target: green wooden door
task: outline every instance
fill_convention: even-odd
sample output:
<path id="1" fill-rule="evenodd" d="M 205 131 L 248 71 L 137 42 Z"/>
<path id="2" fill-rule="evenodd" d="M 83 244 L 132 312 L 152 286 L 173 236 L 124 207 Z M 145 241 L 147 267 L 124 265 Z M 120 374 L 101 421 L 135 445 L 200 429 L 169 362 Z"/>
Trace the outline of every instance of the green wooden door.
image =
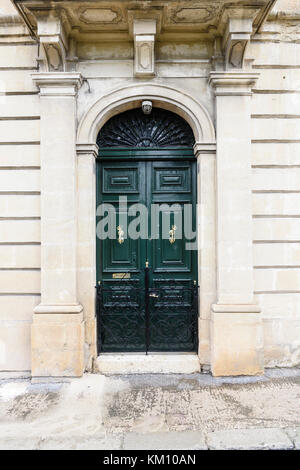
<path id="1" fill-rule="evenodd" d="M 98 327 L 99 349 L 104 352 L 149 351 L 193 351 L 197 346 L 197 322 L 195 316 L 195 285 L 197 285 L 197 250 L 187 249 L 187 243 L 193 242 L 186 234 L 186 224 L 190 223 L 189 230 L 196 231 L 196 163 L 191 149 L 150 150 L 140 149 L 109 150 L 102 149 L 97 166 L 97 205 L 98 209 L 97 224 L 104 221 L 113 206 L 115 213 L 112 234 L 103 240 L 103 225 L 101 239 L 97 238 L 97 282 L 101 290 L 98 300 Z M 136 227 L 141 236 L 132 238 L 130 228 Z M 129 224 L 124 223 L 126 215 Z M 142 205 L 138 211 L 136 204 Z M 119 226 L 124 233 L 120 235 Z M 145 271 L 146 264 L 150 269 Z"/>

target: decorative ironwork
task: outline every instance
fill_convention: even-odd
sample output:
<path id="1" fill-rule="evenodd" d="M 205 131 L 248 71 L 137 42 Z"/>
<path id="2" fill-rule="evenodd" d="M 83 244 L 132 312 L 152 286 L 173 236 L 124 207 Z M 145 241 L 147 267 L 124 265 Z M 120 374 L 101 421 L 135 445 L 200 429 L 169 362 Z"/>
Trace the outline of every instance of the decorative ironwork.
<path id="1" fill-rule="evenodd" d="M 149 268 L 145 267 L 145 282 L 142 288 L 138 281 L 124 279 L 113 282 L 112 285 L 101 285 L 97 287 L 98 344 L 100 352 L 116 352 L 137 351 L 141 352 L 156 351 L 196 351 L 198 343 L 198 289 L 197 285 L 187 287 L 185 281 L 169 279 L 156 282 L 159 287 L 149 287 Z"/>
<path id="2" fill-rule="evenodd" d="M 152 113 L 148 115 L 143 113 L 142 109 L 137 108 L 122 113 L 111 118 L 103 127 L 98 134 L 97 143 L 99 147 L 133 147 L 137 148 L 180 147 L 191 147 L 195 142 L 192 130 L 188 123 L 178 115 L 169 111 L 158 108 L 153 108 Z"/>

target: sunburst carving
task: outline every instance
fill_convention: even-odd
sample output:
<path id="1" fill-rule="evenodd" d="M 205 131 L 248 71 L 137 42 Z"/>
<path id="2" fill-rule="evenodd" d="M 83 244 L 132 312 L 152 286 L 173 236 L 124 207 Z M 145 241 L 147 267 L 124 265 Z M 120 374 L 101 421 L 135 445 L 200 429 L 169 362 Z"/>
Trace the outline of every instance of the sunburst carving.
<path id="1" fill-rule="evenodd" d="M 140 108 L 131 110 L 126 111 L 111 118 L 103 127 L 99 133 L 97 139 L 97 143 L 99 147 L 135 147 L 139 148 L 168 147 L 191 147 L 194 143 L 194 136 L 191 128 L 185 120 L 176 114 L 169 111 L 154 107 L 150 115 L 145 115 Z"/>

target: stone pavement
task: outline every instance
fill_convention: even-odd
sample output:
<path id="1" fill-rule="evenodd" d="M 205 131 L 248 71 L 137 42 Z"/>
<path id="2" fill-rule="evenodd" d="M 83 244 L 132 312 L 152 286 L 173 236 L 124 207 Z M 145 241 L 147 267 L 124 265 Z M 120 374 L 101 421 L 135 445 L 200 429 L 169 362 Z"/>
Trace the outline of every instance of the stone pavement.
<path id="1" fill-rule="evenodd" d="M 125 449 L 167 450 L 218 449 L 300 449 L 300 369 L 270 369 L 261 377 L 214 378 L 207 374 L 133 375 L 106 376 L 98 374 L 86 374 L 82 379 L 73 379 L 62 382 L 32 383 L 29 379 L 0 377 L 0 449 L 102 449 L 106 450 Z"/>

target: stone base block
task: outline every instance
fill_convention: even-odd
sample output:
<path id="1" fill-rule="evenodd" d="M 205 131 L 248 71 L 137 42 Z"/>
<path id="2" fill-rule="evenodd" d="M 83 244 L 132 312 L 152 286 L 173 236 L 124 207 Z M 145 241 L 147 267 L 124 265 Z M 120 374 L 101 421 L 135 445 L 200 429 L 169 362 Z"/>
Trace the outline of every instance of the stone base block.
<path id="1" fill-rule="evenodd" d="M 96 359 L 95 372 L 109 375 L 112 374 L 156 374 L 171 373 L 178 374 L 182 373 L 189 374 L 200 372 L 200 363 L 197 354 L 189 353 L 164 353 L 149 353 L 148 355 L 135 353 L 118 353 L 114 354 L 106 353 L 101 355 Z"/>
<path id="2" fill-rule="evenodd" d="M 32 356 L 32 377 L 81 377 L 84 371 L 84 325 L 82 312 L 75 314 L 60 313 L 42 314 L 34 314 L 31 332 Z"/>
<path id="3" fill-rule="evenodd" d="M 212 307 L 211 326 L 211 368 L 213 376 L 262 375 L 264 370 L 263 343 L 263 332 L 261 314 L 254 311 L 247 312 L 245 306 L 240 313 L 234 307 L 231 311 L 221 311 L 220 306 L 214 310 L 214 306 Z"/>

